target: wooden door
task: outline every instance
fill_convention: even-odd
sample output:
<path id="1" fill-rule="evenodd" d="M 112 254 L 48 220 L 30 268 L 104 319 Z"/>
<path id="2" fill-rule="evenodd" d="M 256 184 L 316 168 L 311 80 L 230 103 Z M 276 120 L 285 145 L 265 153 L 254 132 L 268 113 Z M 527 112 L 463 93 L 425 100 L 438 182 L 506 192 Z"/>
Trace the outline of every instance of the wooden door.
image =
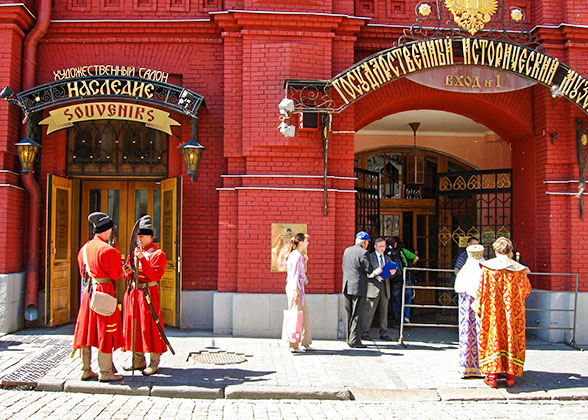
<path id="1" fill-rule="evenodd" d="M 86 181 L 82 183 L 81 224 L 81 238 L 80 242 L 82 245 L 93 236 L 92 224 L 88 222 L 87 217 L 90 213 L 99 211 L 108 214 L 113 220 L 118 232 L 118 244 L 122 259 L 126 257 L 126 250 L 128 250 L 128 236 L 126 232 L 132 228 L 133 220 L 129 220 L 128 215 L 128 182 L 124 181 Z M 118 279 L 115 284 L 115 293 L 119 304 L 122 304 L 125 287 L 125 282 Z"/>
<path id="2" fill-rule="evenodd" d="M 47 240 L 47 264 L 45 290 L 46 290 L 45 321 L 51 326 L 61 325 L 70 321 L 71 313 L 71 304 L 70 295 L 71 291 L 72 243 L 71 235 L 72 219 L 72 181 L 68 179 L 49 174 L 47 192 Z"/>
<path id="3" fill-rule="evenodd" d="M 161 183 L 161 230 L 160 247 L 165 252 L 167 260 L 167 264 L 164 275 L 160 283 L 160 296 L 162 315 L 165 325 L 180 326 L 181 311 L 180 298 L 181 291 L 180 246 L 180 239 L 178 226 L 181 224 L 181 206 L 179 206 L 181 194 L 181 177 L 165 179 Z"/>

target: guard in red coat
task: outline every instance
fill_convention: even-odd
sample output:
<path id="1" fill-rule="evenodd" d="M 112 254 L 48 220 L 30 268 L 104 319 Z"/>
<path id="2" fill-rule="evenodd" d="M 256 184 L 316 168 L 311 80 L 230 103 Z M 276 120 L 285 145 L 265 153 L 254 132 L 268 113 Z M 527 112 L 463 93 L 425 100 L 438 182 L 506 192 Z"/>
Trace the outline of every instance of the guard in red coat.
<path id="1" fill-rule="evenodd" d="M 153 243 L 152 218 L 148 214 L 139 220 L 139 231 L 137 237 L 138 246 L 135 250 L 136 266 L 138 270 L 138 282 L 135 284 L 133 271 L 129 268 L 129 259 L 124 268 L 126 277 L 131 283 L 124 297 L 124 316 L 123 325 L 125 341 L 124 346 L 124 351 L 133 351 L 132 362 L 131 366 L 123 366 L 124 370 L 142 370 L 142 374 L 147 376 L 154 374 L 158 370 L 161 354 L 167 350 L 166 343 L 160 334 L 146 299 L 145 293 L 150 295 L 153 308 L 158 318 L 161 318 L 160 300 L 158 283 L 164 274 L 166 259 L 165 253 Z M 150 362 L 147 368 L 144 353 L 150 353 Z"/>
<path id="2" fill-rule="evenodd" d="M 78 263 L 81 275 L 85 282 L 75 328 L 74 339 L 74 349 L 80 348 L 82 352 L 82 381 L 98 377 L 91 369 L 91 347 L 98 348 L 99 381 L 105 382 L 122 380 L 122 376 L 117 374 L 112 361 L 112 352 L 123 345 L 121 315 L 117 305 L 113 314 L 109 316 L 100 315 L 91 309 L 91 300 L 92 294 L 98 291 L 115 296 L 114 282 L 121 278 L 123 274 L 120 252 L 107 243 L 114 225 L 112 219 L 104 213 L 97 212 L 89 215 L 88 219 L 94 226 L 95 236 L 83 246 L 78 255 Z"/>

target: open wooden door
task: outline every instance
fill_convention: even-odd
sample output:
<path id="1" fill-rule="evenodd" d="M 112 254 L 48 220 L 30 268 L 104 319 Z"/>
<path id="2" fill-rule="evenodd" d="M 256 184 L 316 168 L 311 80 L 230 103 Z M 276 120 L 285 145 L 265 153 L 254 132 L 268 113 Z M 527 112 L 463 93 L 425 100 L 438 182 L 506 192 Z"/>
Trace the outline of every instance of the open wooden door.
<path id="1" fill-rule="evenodd" d="M 70 321 L 71 313 L 71 303 L 70 299 L 71 287 L 71 270 L 72 260 L 71 246 L 72 242 L 71 238 L 72 216 L 71 208 L 72 200 L 72 180 L 49 174 L 47 192 L 47 230 L 46 247 L 47 251 L 45 292 L 46 294 L 45 319 L 49 326 L 61 325 Z"/>
<path id="2" fill-rule="evenodd" d="M 160 246 L 166 255 L 167 263 L 164 275 L 160 283 L 160 297 L 163 322 L 167 325 L 176 326 L 180 326 L 181 309 L 180 300 L 181 291 L 180 244 L 181 206 L 179 206 L 181 194 L 181 177 L 177 177 L 164 180 L 161 183 L 161 231 Z"/>

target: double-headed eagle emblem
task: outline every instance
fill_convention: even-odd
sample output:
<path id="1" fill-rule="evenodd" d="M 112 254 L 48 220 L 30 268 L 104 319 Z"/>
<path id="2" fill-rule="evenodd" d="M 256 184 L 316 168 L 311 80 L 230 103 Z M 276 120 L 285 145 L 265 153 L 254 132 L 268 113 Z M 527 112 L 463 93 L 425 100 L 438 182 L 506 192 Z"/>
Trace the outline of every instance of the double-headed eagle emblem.
<path id="1" fill-rule="evenodd" d="M 453 14 L 456 24 L 467 31 L 472 35 L 484 28 L 485 24 L 491 20 L 492 15 L 496 13 L 498 6 L 498 0 L 445 0 L 445 7 Z"/>

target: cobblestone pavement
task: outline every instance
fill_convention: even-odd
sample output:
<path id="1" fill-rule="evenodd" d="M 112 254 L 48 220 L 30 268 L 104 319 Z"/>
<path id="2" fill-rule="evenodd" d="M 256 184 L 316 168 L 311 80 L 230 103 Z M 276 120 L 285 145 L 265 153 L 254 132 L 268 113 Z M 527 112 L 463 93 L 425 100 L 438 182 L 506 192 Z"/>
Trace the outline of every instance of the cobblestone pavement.
<path id="1" fill-rule="evenodd" d="M 490 389 L 479 379 L 462 380 L 457 372 L 457 335 L 455 331 L 412 328 L 405 336 L 406 348 L 394 342 L 367 341 L 368 349 L 351 349 L 342 341 L 318 341 L 313 342 L 314 351 L 291 355 L 286 344 L 277 339 L 216 337 L 209 333 L 168 329 L 170 340 L 176 351 L 175 356 L 168 352 L 163 355 L 159 373 L 150 377 L 124 372 L 123 382 L 108 384 L 92 381 L 80 382 L 80 355 L 70 359 L 73 325 L 63 327 L 25 330 L 0 337 L 0 381 L 12 380 L 32 371 L 39 390 L 182 397 L 187 398 L 275 398 L 354 399 L 358 401 L 390 401 L 521 400 L 543 400 L 588 399 L 588 354 L 563 344 L 553 344 L 529 337 L 524 375 L 513 388 Z M 241 364 L 215 365 L 197 363 L 188 355 L 203 350 L 242 353 L 247 360 Z M 130 353 L 114 353 L 115 365 L 119 367 L 130 362 Z M 95 351 L 93 365 L 97 368 Z"/>
<path id="2" fill-rule="evenodd" d="M 339 420 L 354 419 L 429 419 L 434 420 L 457 419 L 531 419 L 535 420 L 572 419 L 584 419 L 588 417 L 588 406 L 582 401 L 551 401 L 485 402 L 481 401 L 433 402 L 374 402 L 338 401 L 296 401 L 292 400 L 270 401 L 234 400 L 197 400 L 115 395 L 94 395 L 86 394 L 0 390 L 0 420 L 39 419 L 47 418 L 64 420 L 85 419 L 179 419 L 244 420 L 299 419 L 304 420 L 335 419 Z"/>

